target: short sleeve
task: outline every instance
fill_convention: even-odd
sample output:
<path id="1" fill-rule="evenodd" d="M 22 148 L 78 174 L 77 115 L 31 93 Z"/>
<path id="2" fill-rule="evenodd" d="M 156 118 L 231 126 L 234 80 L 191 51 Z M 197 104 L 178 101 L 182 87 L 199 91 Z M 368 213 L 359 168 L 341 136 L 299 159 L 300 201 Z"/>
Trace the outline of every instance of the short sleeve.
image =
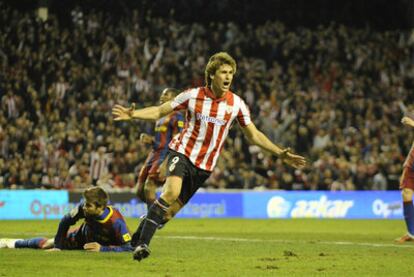
<path id="1" fill-rule="evenodd" d="M 177 111 L 182 110 L 187 108 L 192 94 L 192 90 L 188 90 L 186 91 L 185 91 L 176 96 L 171 102 L 171 106 L 173 110 Z"/>
<path id="2" fill-rule="evenodd" d="M 184 119 L 183 115 L 179 112 L 177 114 L 176 112 L 175 118 L 173 122 L 173 127 L 174 133 L 181 132 L 184 126 Z"/>
<path id="3" fill-rule="evenodd" d="M 116 228 L 118 236 L 118 240 L 120 241 L 120 244 L 123 244 L 131 241 L 131 237 L 128 229 L 124 220 L 122 219 L 118 219 L 115 224 L 116 224 Z"/>
<path id="4" fill-rule="evenodd" d="M 240 99 L 240 105 L 239 110 L 237 116 L 237 120 L 241 127 L 244 127 L 250 124 L 251 122 L 251 117 L 250 112 L 248 107 L 242 99 Z"/>

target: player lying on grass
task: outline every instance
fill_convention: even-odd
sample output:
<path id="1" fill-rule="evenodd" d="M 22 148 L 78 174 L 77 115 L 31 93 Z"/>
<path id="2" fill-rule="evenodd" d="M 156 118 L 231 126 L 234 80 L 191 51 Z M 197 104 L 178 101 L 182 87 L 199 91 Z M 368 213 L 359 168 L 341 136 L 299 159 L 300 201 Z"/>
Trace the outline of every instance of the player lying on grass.
<path id="1" fill-rule="evenodd" d="M 84 249 L 88 251 L 103 252 L 117 252 L 132 251 L 133 249 L 130 243 L 131 237 L 125 221 L 122 215 L 117 209 L 107 205 L 109 197 L 106 191 L 99 187 L 92 187 L 85 190 L 83 194 L 84 201 L 63 217 L 60 223 L 54 239 L 43 238 L 21 239 L 0 239 L 0 248 L 22 248 L 49 249 L 49 251 L 70 250 L 75 250 Z M 84 219 L 84 222 L 77 228 L 69 230 L 70 226 L 74 225 L 79 219 Z"/>
<path id="2" fill-rule="evenodd" d="M 403 165 L 403 172 L 400 181 L 400 188 L 402 196 L 403 204 L 403 211 L 404 217 L 406 224 L 407 229 L 407 233 L 400 238 L 395 241 L 401 243 L 414 240 L 414 209 L 413 202 L 414 180 L 414 142 Z M 404 125 L 409 126 L 414 128 L 414 120 L 410 117 L 404 116 L 401 121 Z"/>

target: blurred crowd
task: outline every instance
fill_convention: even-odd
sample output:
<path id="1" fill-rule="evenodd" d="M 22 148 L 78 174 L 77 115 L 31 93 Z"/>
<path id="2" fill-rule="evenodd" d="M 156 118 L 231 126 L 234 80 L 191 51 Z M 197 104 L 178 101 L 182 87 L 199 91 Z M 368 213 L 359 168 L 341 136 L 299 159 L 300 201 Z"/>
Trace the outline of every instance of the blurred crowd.
<path id="1" fill-rule="evenodd" d="M 204 69 L 210 55 L 219 51 L 227 51 L 237 60 L 238 68 L 232 90 L 246 100 L 251 110 L 253 121 L 274 143 L 293 148 L 298 153 L 307 157 L 310 165 L 303 170 L 294 170 L 258 148 L 247 143 L 237 126 L 233 127 L 217 167 L 205 185 L 210 188 L 307 190 L 397 190 L 403 162 L 414 138 L 414 131 L 399 123 L 403 114 L 414 115 L 414 32 L 399 30 L 377 32 L 369 28 L 357 29 L 333 23 L 315 28 L 290 27 L 273 20 L 259 26 L 222 22 L 183 24 L 170 17 L 153 17 L 150 10 L 131 10 L 129 16 L 114 19 L 109 12 L 87 11 L 77 8 L 71 11 L 71 23 L 64 25 L 51 13 L 45 22 L 36 17 L 34 11 L 22 12 L 0 3 L 0 188 L 82 189 L 92 183 L 115 189 L 134 188 L 137 173 L 150 149 L 138 140 L 140 133 L 152 133 L 154 123 L 141 121 L 127 122 L 114 122 L 110 110 L 116 103 L 127 106 L 134 102 L 139 107 L 157 104 L 160 93 L 165 87 L 187 88 L 204 85 Z"/>

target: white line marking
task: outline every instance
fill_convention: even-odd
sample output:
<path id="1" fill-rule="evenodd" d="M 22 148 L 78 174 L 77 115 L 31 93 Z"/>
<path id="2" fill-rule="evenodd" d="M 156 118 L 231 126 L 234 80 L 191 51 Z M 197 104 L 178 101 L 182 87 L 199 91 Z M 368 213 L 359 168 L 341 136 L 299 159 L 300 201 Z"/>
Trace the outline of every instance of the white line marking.
<path id="1" fill-rule="evenodd" d="M 313 244 L 334 245 L 355 246 L 378 247 L 410 248 L 414 248 L 414 244 L 412 243 L 402 245 L 389 243 L 390 244 L 380 243 L 365 243 L 361 242 L 339 241 L 315 241 L 311 240 L 307 241 L 301 240 L 293 240 L 271 239 L 268 240 L 264 239 L 235 238 L 227 237 L 218 237 L 188 236 L 179 236 L 157 235 L 156 238 L 166 239 L 191 240 L 219 241 L 245 242 L 250 243 L 275 243 L 298 244 Z M 0 237 L 17 237 L 21 236 L 42 237 L 54 237 L 55 233 L 40 233 L 18 232 L 0 232 Z"/>
<path id="2" fill-rule="evenodd" d="M 292 240 L 277 240 L 273 239 L 269 240 L 261 239 L 234 238 L 224 237 L 216 237 L 182 236 L 157 236 L 158 238 L 171 239 L 194 240 L 226 241 L 241 242 L 255 243 L 259 242 L 264 243 L 291 243 L 310 244 L 314 244 L 337 245 L 347 245 L 375 247 L 385 247 L 408 248 L 414 248 L 414 245 L 402 245 L 394 244 L 372 243 L 365 243 L 341 241 L 314 241 Z"/>

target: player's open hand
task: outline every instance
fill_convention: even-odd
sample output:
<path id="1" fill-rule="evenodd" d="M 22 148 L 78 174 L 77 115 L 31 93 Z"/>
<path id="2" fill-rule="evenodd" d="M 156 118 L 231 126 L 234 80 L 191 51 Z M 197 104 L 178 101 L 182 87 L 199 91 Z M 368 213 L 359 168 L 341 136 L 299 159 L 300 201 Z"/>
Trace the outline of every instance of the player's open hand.
<path id="1" fill-rule="evenodd" d="M 407 116 L 404 116 L 401 121 L 404 125 L 408 125 L 409 126 L 414 127 L 414 120 L 411 118 Z"/>
<path id="2" fill-rule="evenodd" d="M 141 133 L 140 136 L 140 141 L 143 143 L 147 144 L 151 144 L 153 143 L 153 139 L 152 136 L 149 135 L 145 133 Z"/>
<path id="3" fill-rule="evenodd" d="M 307 163 L 305 157 L 298 155 L 294 154 L 291 150 L 290 148 L 285 148 L 279 156 L 284 162 L 293 167 L 297 169 L 299 169 L 303 168 L 306 164 Z"/>
<path id="4" fill-rule="evenodd" d="M 130 106 L 132 107 L 127 108 L 121 105 L 115 105 L 112 110 L 112 115 L 114 116 L 114 120 L 117 121 L 127 120 L 131 120 L 132 118 L 133 111 L 135 110 L 135 105 L 134 103 Z"/>
<path id="5" fill-rule="evenodd" d="M 92 243 L 87 243 L 84 245 L 84 249 L 88 251 L 99 252 L 101 248 L 101 245 L 99 243 L 95 242 L 90 242 Z"/>

